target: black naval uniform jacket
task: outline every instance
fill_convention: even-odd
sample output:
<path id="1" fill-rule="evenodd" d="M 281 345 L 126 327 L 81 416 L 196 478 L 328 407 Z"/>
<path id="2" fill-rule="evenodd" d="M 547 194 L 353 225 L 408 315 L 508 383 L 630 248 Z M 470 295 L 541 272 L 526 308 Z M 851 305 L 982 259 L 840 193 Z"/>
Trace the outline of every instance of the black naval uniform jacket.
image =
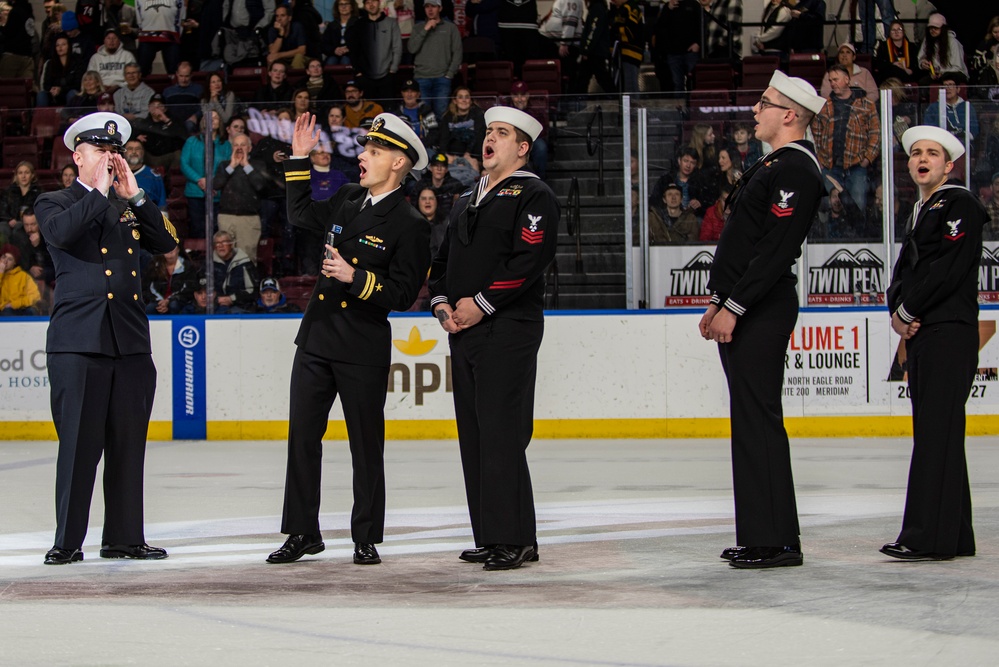
<path id="1" fill-rule="evenodd" d="M 719 241 L 707 286 L 712 293 L 711 302 L 741 316 L 780 283 L 794 288 L 796 279 L 792 269 L 817 211 L 821 197 L 825 194 L 819 165 L 811 142 L 801 140 L 787 144 L 762 158 L 743 175 L 729 199 L 730 223 L 725 226 Z"/>
<path id="2" fill-rule="evenodd" d="M 983 228 L 989 217 L 980 203 L 968 190 L 960 186 L 944 185 L 924 203 L 916 202 L 886 296 L 890 314 L 897 312 L 901 320 L 908 323 L 918 318 L 924 325 L 942 322 L 955 322 L 978 325 L 978 274 L 981 257 Z"/>
<path id="3" fill-rule="evenodd" d="M 56 284 L 46 348 L 47 353 L 71 352 L 112 356 L 151 353 L 148 322 L 145 311 L 139 263 L 140 247 L 154 254 L 167 253 L 179 243 L 174 230 L 154 203 L 148 200 L 141 206 L 132 205 L 117 196 L 112 187 L 106 198 L 97 189 L 89 191 L 77 180 L 67 189 L 42 194 L 36 201 L 35 208 L 42 235 L 46 242 L 54 265 Z M 133 215 L 135 227 L 127 223 Z"/>
<path id="4" fill-rule="evenodd" d="M 430 275 L 431 308 L 440 303 L 448 303 L 453 309 L 460 298 L 471 297 L 486 316 L 532 321 L 543 321 L 545 270 L 555 256 L 560 208 L 550 188 L 533 173 L 519 169 L 495 187 L 475 206 L 474 200 L 483 185 L 482 181 L 460 196 L 450 214 L 447 231 L 434 259 Z M 462 240 L 459 227 L 467 221 L 470 238 L 467 246 Z"/>
<path id="5" fill-rule="evenodd" d="M 356 273 L 351 285 L 321 275 L 307 307 L 295 342 L 302 350 L 326 359 L 362 365 L 389 367 L 391 355 L 391 329 L 387 317 L 391 310 L 405 311 L 413 304 L 426 277 L 430 264 L 430 225 L 406 200 L 401 187 L 376 204 L 358 213 L 367 195 L 367 189 L 355 184 L 345 184 L 328 200 L 312 201 L 309 158 L 290 158 L 284 162 L 289 219 L 296 226 L 326 235 L 331 230 L 335 232 L 334 246 L 342 257 L 354 266 Z"/>

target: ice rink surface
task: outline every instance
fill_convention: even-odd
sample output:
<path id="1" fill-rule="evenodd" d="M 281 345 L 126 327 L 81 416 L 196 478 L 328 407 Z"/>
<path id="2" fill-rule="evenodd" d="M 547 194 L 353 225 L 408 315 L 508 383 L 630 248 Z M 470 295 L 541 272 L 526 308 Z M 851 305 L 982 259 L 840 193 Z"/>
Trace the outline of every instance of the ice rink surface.
<path id="1" fill-rule="evenodd" d="M 285 444 L 276 442 L 150 442 L 146 459 L 146 541 L 169 550 L 169 559 L 152 563 L 98 558 L 103 506 L 98 482 L 84 562 L 61 567 L 41 564 L 54 530 L 55 442 L 0 442 L 0 665 L 359 665 L 842 665 L 999 665 L 999 437 L 968 439 L 978 556 L 946 562 L 907 563 L 886 559 L 876 549 L 896 537 L 900 524 L 911 443 L 909 439 L 796 439 L 792 445 L 805 566 L 755 571 L 734 570 L 717 556 L 734 541 L 728 441 L 719 440 L 536 440 L 529 449 L 539 520 L 540 561 L 514 571 L 491 573 L 456 559 L 460 550 L 472 546 L 455 441 L 395 441 L 386 443 L 388 514 L 381 566 L 353 566 L 349 533 L 350 475 L 346 442 L 326 442 L 322 522 L 327 551 L 290 565 L 268 565 L 263 559 L 284 540 L 279 531 L 285 468 Z"/>

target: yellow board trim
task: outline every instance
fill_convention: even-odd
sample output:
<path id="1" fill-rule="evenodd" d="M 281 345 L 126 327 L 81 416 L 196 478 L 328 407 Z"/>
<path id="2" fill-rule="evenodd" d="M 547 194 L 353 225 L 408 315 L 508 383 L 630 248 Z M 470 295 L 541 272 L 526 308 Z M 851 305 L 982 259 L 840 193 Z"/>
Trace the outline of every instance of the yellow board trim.
<path id="1" fill-rule="evenodd" d="M 728 418 L 693 418 L 688 419 L 590 419 L 534 420 L 534 438 L 541 439 L 654 439 L 679 438 L 730 438 Z M 911 418 L 907 416 L 864 416 L 860 417 L 789 417 L 784 420 L 791 438 L 854 437 L 911 437 Z M 289 422 L 281 420 L 269 421 L 212 421 L 207 423 L 207 440 L 286 440 Z M 424 440 L 457 439 L 457 431 L 453 420 L 388 420 L 386 424 L 386 438 L 392 440 Z M 57 440 L 55 429 L 51 422 L 0 422 L 0 440 Z M 966 433 L 970 436 L 999 435 L 999 415 L 967 415 Z M 172 440 L 172 421 L 150 422 L 148 434 L 149 440 Z M 330 421 L 325 436 L 329 440 L 347 440 L 344 422 Z"/>

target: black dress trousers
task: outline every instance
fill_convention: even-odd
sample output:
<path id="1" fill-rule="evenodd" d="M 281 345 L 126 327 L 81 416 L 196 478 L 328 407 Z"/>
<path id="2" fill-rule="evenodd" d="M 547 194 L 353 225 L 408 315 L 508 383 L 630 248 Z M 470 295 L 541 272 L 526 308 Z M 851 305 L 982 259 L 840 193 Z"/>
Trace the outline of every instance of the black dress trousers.
<path id="1" fill-rule="evenodd" d="M 48 362 L 53 420 L 59 439 L 56 479 L 56 528 L 55 544 L 66 549 L 81 549 L 86 534 L 98 463 L 105 454 L 104 483 L 105 515 L 102 544 L 145 544 L 143 525 L 143 475 L 146 438 L 156 385 L 156 371 L 150 354 L 136 354 L 113 357 L 95 354 L 48 353 Z"/>
<path id="2" fill-rule="evenodd" d="M 449 336 L 452 359 L 453 392 L 462 466 L 474 540 L 477 547 L 500 544 L 526 546 L 536 544 L 536 522 L 532 487 L 526 452 L 533 433 L 533 416 L 538 353 L 543 335 L 544 321 L 522 321 L 504 318 L 490 318 L 467 330 Z"/>
<path id="3" fill-rule="evenodd" d="M 979 338 L 977 326 L 964 323 L 938 323 L 923 326 L 914 337 L 906 341 L 908 379 L 913 415 L 914 442 L 902 528 L 897 541 L 912 549 L 950 556 L 975 553 L 970 490 L 964 444 L 966 423 L 965 406 L 977 371 Z"/>
<path id="4" fill-rule="evenodd" d="M 351 535 L 355 543 L 379 543 L 383 541 L 385 509 L 385 481 L 383 455 L 385 434 L 383 412 L 387 393 L 388 367 L 360 365 L 331 360 L 307 352 L 300 347 L 296 353 L 291 376 L 290 417 L 287 474 L 281 532 L 287 534 L 315 534 L 320 532 L 319 518 L 322 462 L 322 438 L 327 428 L 330 410 L 336 397 L 340 396 L 347 429 L 353 469 L 353 505 L 351 519 Z"/>
<path id="5" fill-rule="evenodd" d="M 787 346 L 798 315 L 797 295 L 793 287 L 779 284 L 743 316 L 739 318 L 730 343 L 718 344 L 721 362 L 726 374 L 730 394 L 733 476 L 737 544 L 745 546 L 784 546 L 799 544 L 799 529 L 791 466 L 789 441 L 784 425 L 781 399 Z"/>

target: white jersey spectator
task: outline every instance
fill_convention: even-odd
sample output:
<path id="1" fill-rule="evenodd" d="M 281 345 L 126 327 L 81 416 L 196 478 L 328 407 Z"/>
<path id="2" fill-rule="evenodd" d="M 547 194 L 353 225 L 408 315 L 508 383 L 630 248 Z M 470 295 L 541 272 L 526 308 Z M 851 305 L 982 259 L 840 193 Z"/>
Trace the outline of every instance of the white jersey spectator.
<path id="1" fill-rule="evenodd" d="M 574 42 L 581 37 L 583 23 L 582 18 L 583 0 L 555 0 L 550 12 L 543 18 L 539 26 L 539 32 L 543 37 L 562 43 Z"/>

